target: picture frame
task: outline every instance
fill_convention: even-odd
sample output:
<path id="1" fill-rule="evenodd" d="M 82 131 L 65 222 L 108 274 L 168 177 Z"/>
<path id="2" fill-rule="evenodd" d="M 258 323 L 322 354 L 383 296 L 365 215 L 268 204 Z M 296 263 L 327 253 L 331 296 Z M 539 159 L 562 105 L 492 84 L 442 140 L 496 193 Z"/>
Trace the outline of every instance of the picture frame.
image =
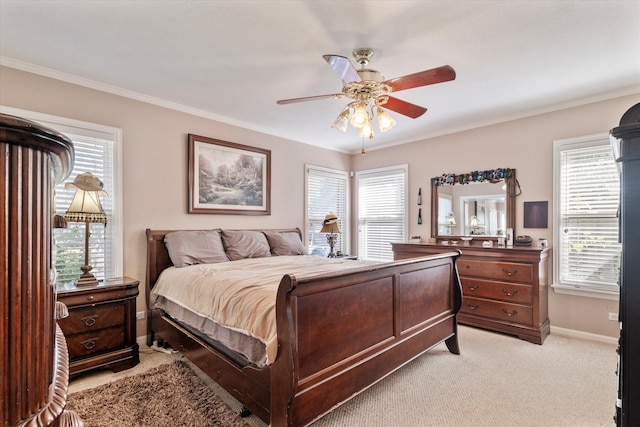
<path id="1" fill-rule="evenodd" d="M 535 202 L 524 202 L 524 228 L 548 228 L 548 201 L 537 201 Z"/>
<path id="2" fill-rule="evenodd" d="M 188 213 L 194 214 L 270 215 L 271 157 L 271 150 L 264 149 L 192 134 L 188 134 Z"/>

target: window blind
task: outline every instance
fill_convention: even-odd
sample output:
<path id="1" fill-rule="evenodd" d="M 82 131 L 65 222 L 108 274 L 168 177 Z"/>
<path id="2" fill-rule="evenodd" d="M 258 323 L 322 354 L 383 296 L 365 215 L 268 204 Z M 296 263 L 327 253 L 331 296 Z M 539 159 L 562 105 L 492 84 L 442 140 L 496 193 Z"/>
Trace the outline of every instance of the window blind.
<path id="1" fill-rule="evenodd" d="M 359 173 L 357 181 L 358 195 L 358 254 L 359 258 L 368 260 L 385 261 L 393 260 L 393 253 L 390 242 L 406 240 L 407 216 L 406 184 L 407 176 L 407 168 L 404 166 Z"/>
<path id="2" fill-rule="evenodd" d="M 89 263 L 93 268 L 92 272 L 98 280 L 115 276 L 115 269 L 113 262 L 115 257 L 114 250 L 115 237 L 113 233 L 114 227 L 108 227 L 114 221 L 112 196 L 114 192 L 114 175 L 113 170 L 114 156 L 113 149 L 114 141 L 87 136 L 66 134 L 74 142 L 75 156 L 75 161 L 72 172 L 66 181 L 56 186 L 55 191 L 55 206 L 57 214 L 64 215 L 72 200 L 75 193 L 75 187 L 65 188 L 65 183 L 73 181 L 77 175 L 86 172 L 90 172 L 102 181 L 107 196 L 100 199 L 107 218 L 107 225 L 96 223 L 90 224 L 89 255 Z M 60 284 L 73 283 L 81 274 L 80 266 L 84 265 L 85 223 L 67 222 L 67 228 L 54 229 L 55 270 L 57 275 L 56 282 Z"/>
<path id="3" fill-rule="evenodd" d="M 310 255 L 327 256 L 329 251 L 326 234 L 320 233 L 326 214 L 333 211 L 338 216 L 338 225 L 341 232 L 338 237 L 334 250 L 348 254 L 349 217 L 348 208 L 348 172 L 326 169 L 313 166 L 306 166 L 306 182 L 307 195 L 306 206 L 308 249 Z"/>
<path id="4" fill-rule="evenodd" d="M 558 237 L 559 265 L 558 278 L 561 285 L 610 291 L 617 290 L 621 249 L 618 239 L 619 176 L 612 150 L 607 139 L 596 145 L 586 144 L 582 146 L 560 147 L 558 155 L 560 160 L 559 201 L 559 224 Z"/>

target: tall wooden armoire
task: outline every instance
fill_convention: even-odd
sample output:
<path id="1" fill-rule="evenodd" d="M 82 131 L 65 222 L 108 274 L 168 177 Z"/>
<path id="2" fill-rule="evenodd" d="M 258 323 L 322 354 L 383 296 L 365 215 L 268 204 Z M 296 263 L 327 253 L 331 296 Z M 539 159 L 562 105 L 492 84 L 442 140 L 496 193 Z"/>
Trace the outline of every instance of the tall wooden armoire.
<path id="1" fill-rule="evenodd" d="M 616 421 L 618 426 L 640 426 L 640 103 L 634 106 L 623 115 L 619 126 L 611 130 L 612 139 L 617 152 L 621 175 L 620 210 L 620 238 L 622 245 L 622 253 L 620 271 L 620 289 L 619 312 L 620 326 L 618 376 L 618 395 Z"/>
<path id="2" fill-rule="evenodd" d="M 14 116 L 0 115 L 0 245 L 0 416 L 5 426 L 40 426 L 81 425 L 75 414 L 65 411 L 68 382 L 68 357 L 65 339 L 56 323 L 55 285 L 53 281 L 51 248 L 54 186 L 68 176 L 72 168 L 74 157 L 73 144 L 68 138 L 50 129 Z"/>

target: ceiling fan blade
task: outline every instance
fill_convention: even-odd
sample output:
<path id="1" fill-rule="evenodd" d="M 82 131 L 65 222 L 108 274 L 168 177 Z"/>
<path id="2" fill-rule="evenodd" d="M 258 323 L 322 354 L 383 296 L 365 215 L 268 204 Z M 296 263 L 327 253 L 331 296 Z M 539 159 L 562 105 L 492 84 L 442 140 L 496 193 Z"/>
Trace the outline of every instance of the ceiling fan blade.
<path id="1" fill-rule="evenodd" d="M 446 65 L 440 67 L 400 77 L 385 81 L 385 83 L 390 85 L 394 92 L 412 88 L 418 87 L 454 80 L 456 76 L 456 71 L 450 66 Z"/>
<path id="2" fill-rule="evenodd" d="M 428 109 L 423 107 L 398 99 L 393 97 L 388 97 L 388 101 L 383 105 L 381 107 L 391 110 L 414 119 L 424 114 Z"/>
<path id="3" fill-rule="evenodd" d="M 349 59 L 343 56 L 335 55 L 328 55 L 323 55 L 323 57 L 331 67 L 335 71 L 339 74 L 342 80 L 347 83 L 362 81 L 356 70 L 353 66 Z"/>
<path id="4" fill-rule="evenodd" d="M 344 93 L 335 93 L 337 94 L 332 94 L 313 96 L 296 98 L 280 100 L 277 101 L 277 104 L 281 105 L 294 103 L 310 101 L 324 99 L 332 98 L 336 99 L 344 97 Z"/>

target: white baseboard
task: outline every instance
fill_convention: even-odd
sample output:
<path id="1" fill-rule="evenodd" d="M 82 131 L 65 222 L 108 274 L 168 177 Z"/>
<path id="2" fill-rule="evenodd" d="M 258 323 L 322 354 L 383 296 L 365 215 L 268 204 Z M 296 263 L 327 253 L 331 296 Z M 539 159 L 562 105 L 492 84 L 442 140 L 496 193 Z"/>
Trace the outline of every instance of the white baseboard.
<path id="1" fill-rule="evenodd" d="M 147 345 L 147 335 L 142 335 L 144 336 L 138 336 L 136 340 L 140 347 L 145 348 Z"/>
<path id="2" fill-rule="evenodd" d="M 552 326 L 550 327 L 550 333 L 554 335 L 562 336 L 579 339 L 604 343 L 608 344 L 617 345 L 618 343 L 618 337 L 613 337 L 602 335 L 590 333 L 582 331 L 575 330 Z"/>

